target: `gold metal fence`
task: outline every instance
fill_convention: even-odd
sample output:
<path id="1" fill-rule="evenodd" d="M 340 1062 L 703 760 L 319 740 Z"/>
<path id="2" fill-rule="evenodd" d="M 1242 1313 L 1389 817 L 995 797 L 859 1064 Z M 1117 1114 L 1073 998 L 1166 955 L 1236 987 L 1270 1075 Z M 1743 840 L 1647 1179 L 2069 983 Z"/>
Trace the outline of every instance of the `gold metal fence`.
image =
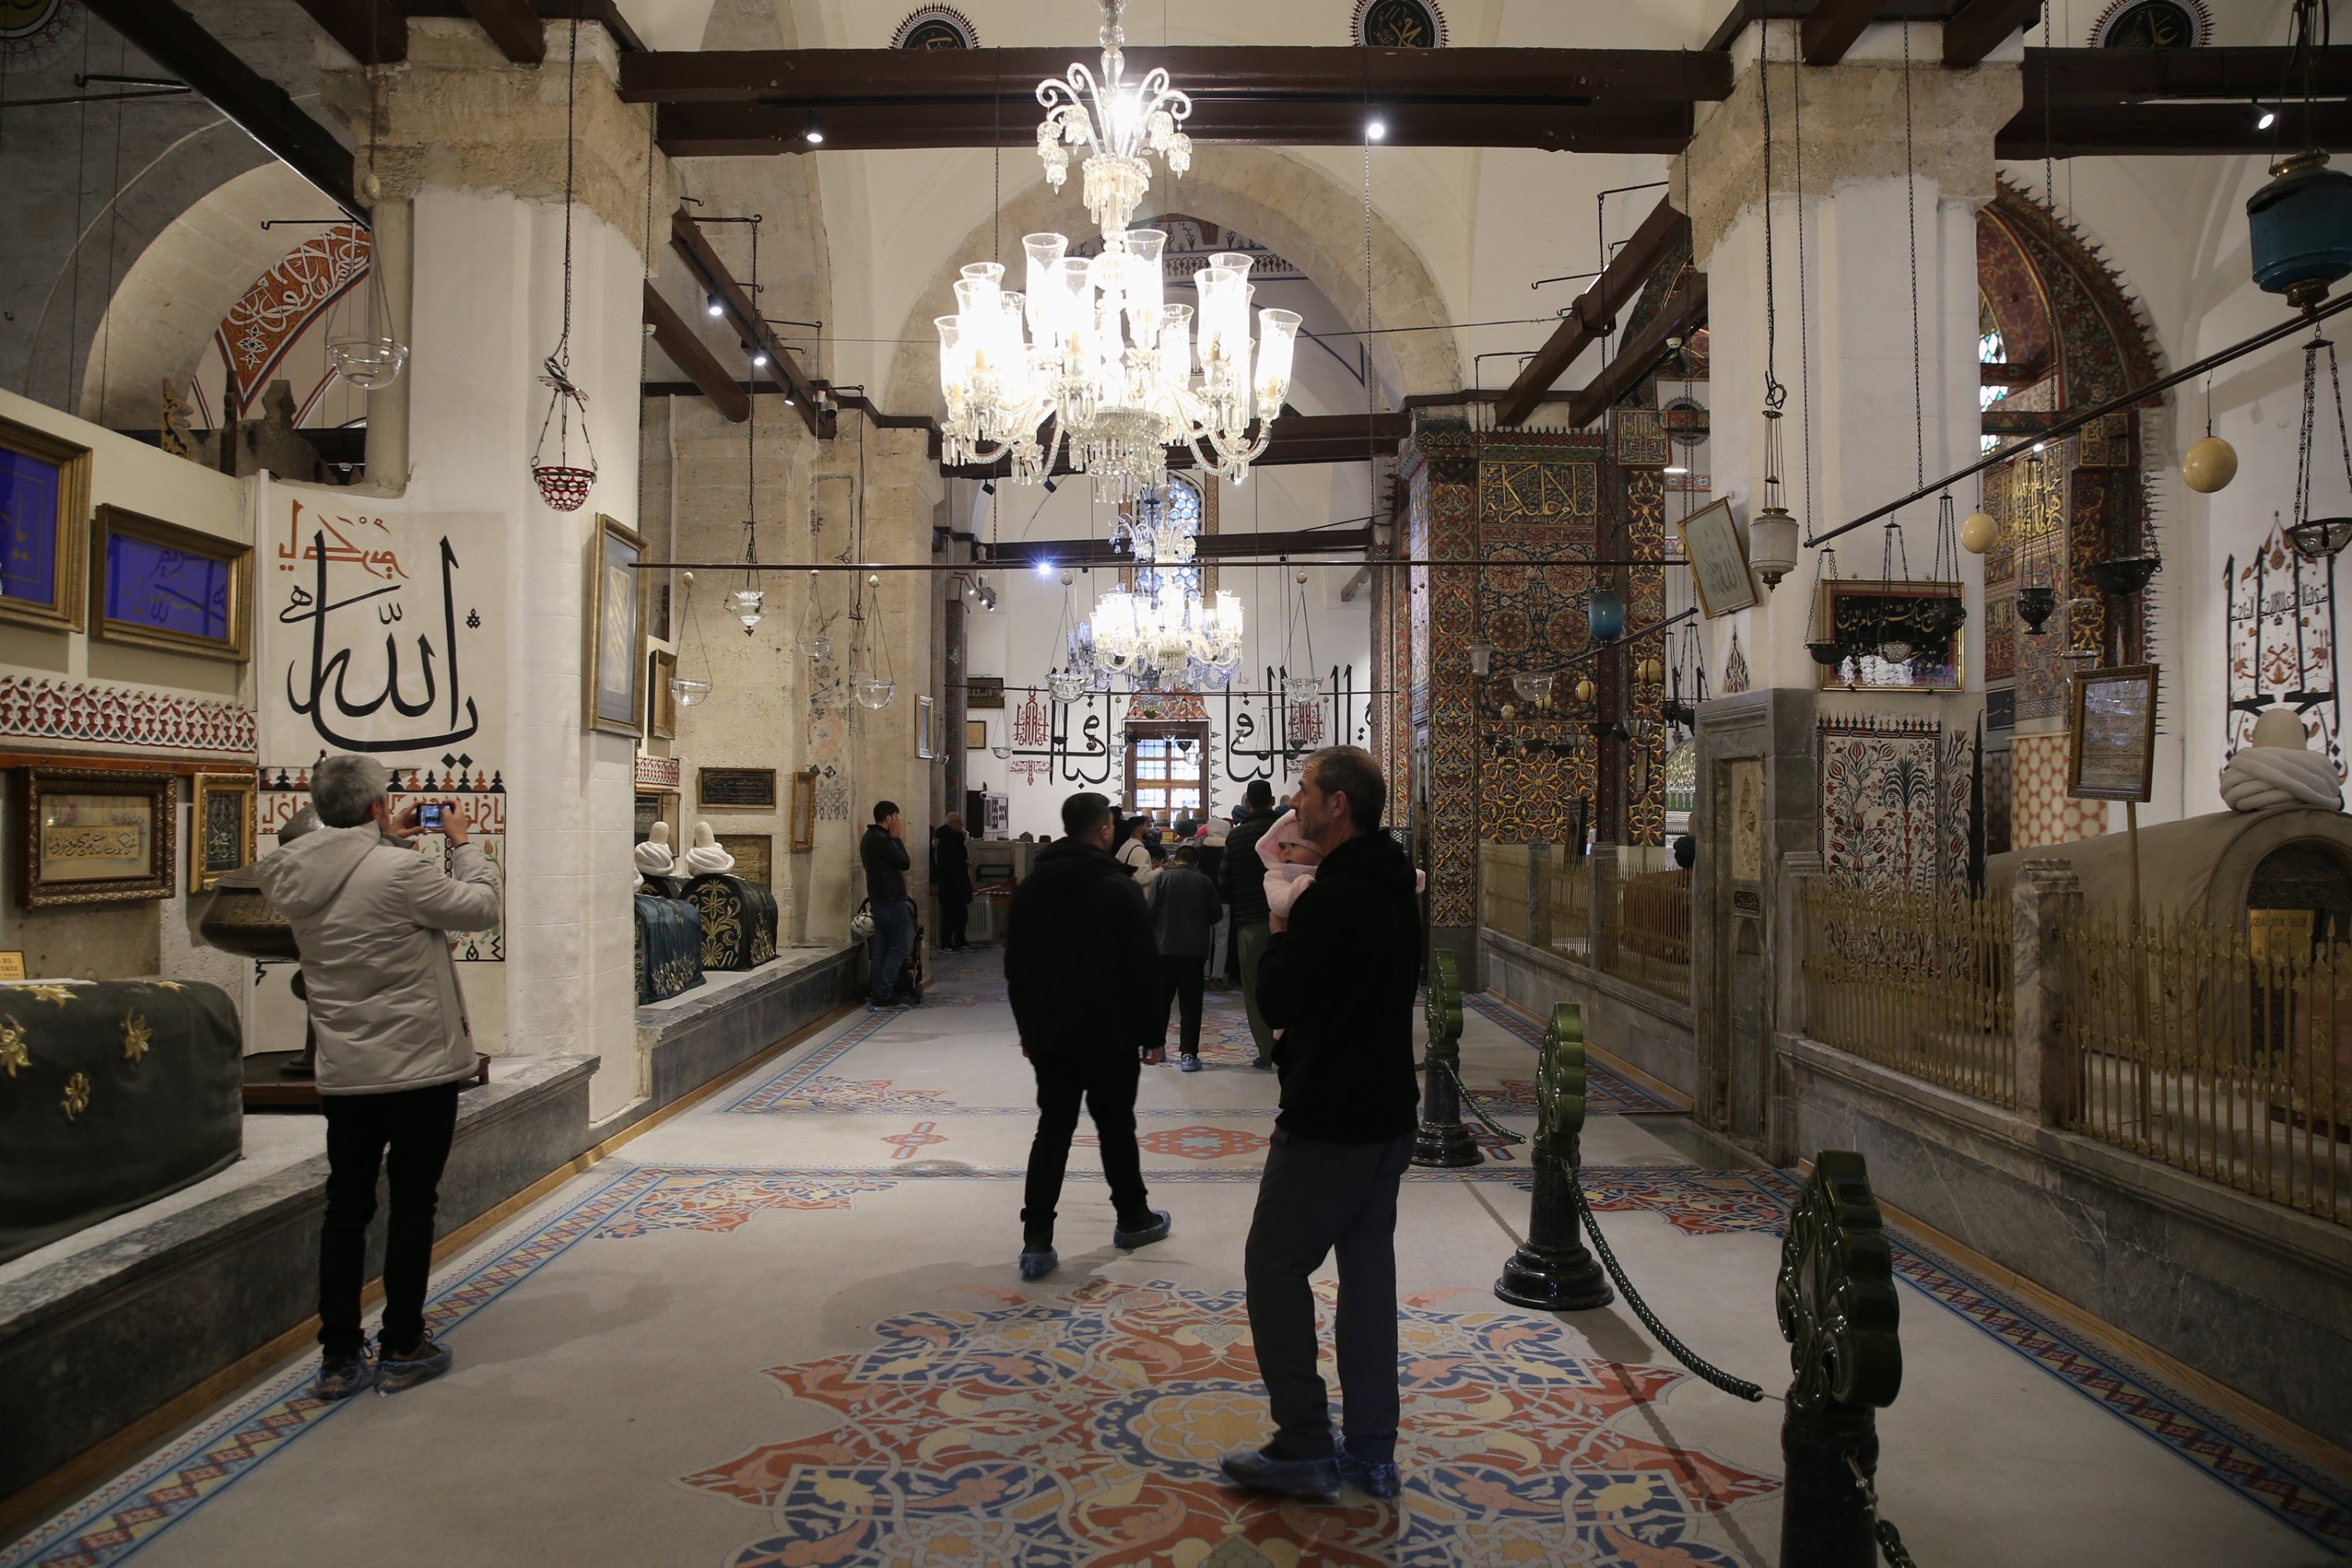
<path id="1" fill-rule="evenodd" d="M 1591 859 L 1574 855 L 1570 845 L 1549 845 L 1543 869 L 1543 892 L 1551 949 L 1556 952 L 1583 953 L 1590 946 Z"/>
<path id="2" fill-rule="evenodd" d="M 1976 1097 L 2013 1108 L 2017 1104 L 2013 995 L 2012 912 L 2009 901 L 1936 892 L 1867 888 L 1817 878 L 1808 882 L 1802 902 L 1807 1034 L 1831 1046 Z"/>
<path id="3" fill-rule="evenodd" d="M 1483 926 L 1522 942 L 1529 941 L 1528 856 L 1527 844 L 1481 843 L 1480 849 Z"/>
<path id="4" fill-rule="evenodd" d="M 2068 1052 L 2058 1124 L 2337 1224 L 2352 1224 L 2352 944 L 2315 937 L 2313 910 L 2255 910 L 2245 934 L 2154 915 L 2135 925 L 2127 911 L 2094 911 L 2068 922 L 2059 940 L 2063 1033 Z"/>
<path id="5" fill-rule="evenodd" d="M 1606 967 L 1610 973 L 1654 991 L 1687 1001 L 1691 984 L 1692 875 L 1687 869 L 1676 869 L 1622 877 L 1617 884 L 1615 908 L 1608 912 L 1612 938 Z"/>

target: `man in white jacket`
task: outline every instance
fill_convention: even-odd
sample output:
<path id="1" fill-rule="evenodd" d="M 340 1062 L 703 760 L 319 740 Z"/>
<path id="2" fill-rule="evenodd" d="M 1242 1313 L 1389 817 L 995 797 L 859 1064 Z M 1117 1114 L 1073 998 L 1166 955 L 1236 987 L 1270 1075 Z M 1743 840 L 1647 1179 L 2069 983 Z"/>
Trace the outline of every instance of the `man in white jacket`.
<path id="1" fill-rule="evenodd" d="M 320 1397 L 338 1400 L 373 1384 L 390 1393 L 446 1372 L 452 1355 L 426 1335 L 423 1316 L 439 1181 L 452 1142 L 459 1086 L 475 1073 L 475 1050 L 447 932 L 489 929 L 500 921 L 498 877 L 453 801 L 439 804 L 437 829 L 424 804 L 392 813 L 387 768 L 371 757 L 345 754 L 324 757 L 311 772 L 311 801 L 324 827 L 285 845 L 254 868 L 257 885 L 290 922 L 300 952 L 328 1134 L 329 1177 L 320 1247 Z M 390 1185 L 383 1326 L 373 1364 L 360 1323 L 367 1231 L 387 1154 Z M 452 846 L 447 875 L 415 849 L 415 838 L 438 830 Z"/>

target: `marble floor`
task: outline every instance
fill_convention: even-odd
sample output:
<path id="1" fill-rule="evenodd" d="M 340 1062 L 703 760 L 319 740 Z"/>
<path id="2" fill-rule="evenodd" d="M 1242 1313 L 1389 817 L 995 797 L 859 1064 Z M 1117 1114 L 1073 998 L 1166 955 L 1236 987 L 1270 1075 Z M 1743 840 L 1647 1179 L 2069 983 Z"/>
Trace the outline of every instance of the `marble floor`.
<path id="1" fill-rule="evenodd" d="M 1274 1110 L 1274 1079 L 1251 1068 L 1236 997 L 1215 995 L 1202 1074 L 1147 1068 L 1139 1123 L 1154 1203 L 1176 1217 L 1168 1242 L 1121 1254 L 1094 1157 L 1081 1149 L 1062 1205 L 1060 1273 L 1028 1285 L 1013 1270 L 1030 1094 L 992 952 L 944 960 L 928 1005 L 907 1015 L 848 1016 L 621 1148 L 438 1269 L 432 1315 L 457 1360 L 448 1378 L 399 1395 L 324 1406 L 310 1396 L 308 1355 L 260 1379 L 146 1460 L 0 1550 L 0 1565 L 596 1563 L 725 1565 L 1168 1563 L 1185 1568 L 1373 1563 L 1771 1564 L 1779 1553 L 1779 1406 L 1720 1394 L 1660 1352 L 1624 1305 L 1556 1318 L 1503 1306 L 1489 1286 L 1526 1226 L 1525 1152 L 1489 1135 L 1484 1165 L 1408 1176 L 1400 1217 L 1405 1497 L 1274 1504 L 1220 1485 L 1214 1456 L 1260 1437 L 1264 1414 L 1240 1292 L 1241 1247 Z M 1898 1233 L 1906 1384 L 1882 1421 L 1881 1496 L 1921 1564 L 2284 1568 L 2335 1561 L 2352 1547 L 2352 1488 Z M 1715 1163 L 1663 1100 L 1627 1079 L 1595 1071 L 1583 1181 L 1620 1258 L 1665 1322 L 1697 1352 L 1778 1393 L 1787 1377 L 1771 1292 L 1791 1178 Z M 1533 1125 L 1534 1029 L 1482 1000 L 1466 1016 L 1464 1076 L 1514 1129 Z"/>

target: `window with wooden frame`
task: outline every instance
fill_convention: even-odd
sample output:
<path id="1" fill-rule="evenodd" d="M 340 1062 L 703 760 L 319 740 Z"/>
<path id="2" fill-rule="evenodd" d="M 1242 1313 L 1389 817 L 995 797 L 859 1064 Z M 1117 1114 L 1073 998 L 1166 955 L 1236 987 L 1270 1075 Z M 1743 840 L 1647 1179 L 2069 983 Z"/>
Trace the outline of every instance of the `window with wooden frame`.
<path id="1" fill-rule="evenodd" d="M 1208 725 L 1202 721 L 1130 721 L 1127 726 L 1126 788 L 1127 808 L 1130 815 L 1148 816 L 1166 824 L 1180 815 L 1202 815 L 1208 805 Z"/>

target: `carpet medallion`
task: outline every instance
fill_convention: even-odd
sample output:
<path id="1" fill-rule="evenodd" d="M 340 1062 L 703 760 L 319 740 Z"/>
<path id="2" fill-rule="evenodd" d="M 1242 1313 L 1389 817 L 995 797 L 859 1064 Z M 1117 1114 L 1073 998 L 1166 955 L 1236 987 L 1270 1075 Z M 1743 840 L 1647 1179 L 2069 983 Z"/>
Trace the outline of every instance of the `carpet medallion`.
<path id="1" fill-rule="evenodd" d="M 1003 1306 L 913 1312 L 876 1323 L 869 1349 L 767 1370 L 785 1393 L 838 1415 L 824 1432 L 756 1448 L 684 1480 L 770 1512 L 770 1531 L 730 1558 L 730 1568 L 836 1563 L 1022 1564 L 1025 1568 L 1152 1563 L 1287 1565 L 1606 1561 L 1659 1568 L 1739 1562 L 1698 1536 L 1707 1517 L 1778 1488 L 1774 1479 L 1657 1443 L 1629 1414 L 1670 1396 L 1682 1373 L 1578 1356 L 1559 1323 L 1511 1312 L 1438 1310 L 1443 1293 L 1410 1299 L 1401 1310 L 1405 1497 L 1385 1504 L 1349 1492 L 1335 1505 L 1255 1498 L 1222 1482 L 1214 1465 L 1220 1453 L 1264 1439 L 1265 1407 L 1242 1294 L 1097 1279 L 1052 1300 L 992 1291 Z"/>

